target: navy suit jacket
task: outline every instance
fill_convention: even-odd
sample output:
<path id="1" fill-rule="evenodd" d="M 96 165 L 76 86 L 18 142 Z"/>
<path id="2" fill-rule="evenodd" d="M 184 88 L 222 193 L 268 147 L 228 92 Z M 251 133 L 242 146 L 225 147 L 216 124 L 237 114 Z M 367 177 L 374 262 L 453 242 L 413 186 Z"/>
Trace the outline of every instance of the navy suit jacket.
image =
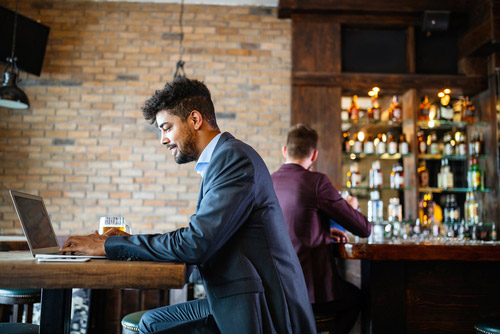
<path id="1" fill-rule="evenodd" d="M 304 274 L 309 293 L 311 303 L 322 303 L 338 299 L 351 298 L 344 294 L 340 282 L 335 270 L 333 254 L 329 246 L 330 242 L 330 218 L 357 236 L 368 237 L 371 231 L 371 226 L 366 217 L 351 207 L 339 194 L 330 181 L 327 175 L 307 170 L 298 164 L 291 163 L 282 165 L 279 170 L 272 174 L 275 190 L 284 214 L 286 224 L 293 245 L 298 255 Z"/>
<path id="2" fill-rule="evenodd" d="M 282 214 L 267 167 L 261 158 L 251 147 L 236 139 L 228 133 L 222 133 L 201 183 L 196 213 L 191 216 L 189 226 L 165 234 L 135 235 L 130 237 L 116 236 L 109 237 L 105 243 L 106 255 L 111 259 L 180 262 L 197 265 L 204 282 L 213 315 L 221 332 L 225 334 L 242 333 L 291 333 L 302 334 L 315 333 L 315 323 L 301 267 L 288 235 Z"/>

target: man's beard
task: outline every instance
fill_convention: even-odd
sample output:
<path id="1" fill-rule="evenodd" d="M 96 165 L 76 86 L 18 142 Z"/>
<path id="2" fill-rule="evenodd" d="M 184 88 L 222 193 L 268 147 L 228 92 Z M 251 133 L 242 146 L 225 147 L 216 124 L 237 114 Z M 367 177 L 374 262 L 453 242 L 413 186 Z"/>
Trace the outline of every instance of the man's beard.
<path id="1" fill-rule="evenodd" d="M 176 163 L 181 164 L 192 162 L 197 160 L 199 155 L 197 151 L 196 146 L 195 137 L 193 132 L 189 132 L 184 141 L 182 151 L 179 146 L 177 146 L 178 152 L 178 153 L 174 158 L 176 162 Z"/>

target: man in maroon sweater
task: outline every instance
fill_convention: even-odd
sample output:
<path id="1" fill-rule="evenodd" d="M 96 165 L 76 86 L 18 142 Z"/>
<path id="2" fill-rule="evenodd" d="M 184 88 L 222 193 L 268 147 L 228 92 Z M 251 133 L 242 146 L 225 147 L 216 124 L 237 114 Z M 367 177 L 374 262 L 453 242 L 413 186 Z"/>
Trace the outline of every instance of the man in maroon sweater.
<path id="1" fill-rule="evenodd" d="M 333 240 L 347 242 L 347 234 L 337 229 L 330 229 L 330 220 L 333 220 L 354 234 L 363 237 L 369 237 L 371 230 L 371 226 L 366 217 L 353 208 L 358 206 L 357 199 L 353 197 L 351 204 L 342 198 L 337 190 L 331 183 L 327 175 L 317 172 L 309 171 L 318 154 L 317 148 L 318 136 L 317 131 L 299 123 L 288 132 L 287 144 L 283 148 L 283 154 L 286 160 L 279 170 L 272 174 L 272 178 L 277 196 L 284 215 L 289 235 L 302 267 L 310 299 L 315 313 L 331 313 L 337 316 L 335 333 L 348 333 L 356 321 L 360 310 L 360 292 L 358 288 L 342 279 L 337 273 L 333 256 L 328 244 Z"/>

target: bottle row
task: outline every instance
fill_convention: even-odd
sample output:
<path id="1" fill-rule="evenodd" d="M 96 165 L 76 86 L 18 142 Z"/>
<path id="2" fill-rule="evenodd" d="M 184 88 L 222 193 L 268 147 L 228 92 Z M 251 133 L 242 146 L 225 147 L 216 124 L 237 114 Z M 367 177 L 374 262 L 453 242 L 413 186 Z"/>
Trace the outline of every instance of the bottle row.
<path id="1" fill-rule="evenodd" d="M 426 136 L 422 130 L 417 133 L 417 148 L 419 154 L 441 155 L 451 156 L 455 155 L 459 156 L 472 155 L 478 156 L 484 154 L 484 144 L 482 134 L 477 132 L 472 134 L 470 142 L 468 144 L 466 134 L 462 131 L 457 131 L 453 133 L 451 131 L 443 134 L 442 138 L 439 138 L 437 132 L 432 132 Z"/>
<path id="2" fill-rule="evenodd" d="M 456 98 L 451 98 L 451 89 L 445 89 L 439 92 L 432 102 L 427 95 L 422 98 L 418 108 L 418 119 L 422 121 L 427 121 L 440 120 L 452 122 L 463 122 L 474 123 L 476 116 L 476 108 L 467 96 Z M 358 122 L 358 120 L 366 118 L 371 121 L 387 120 L 394 123 L 400 123 L 402 120 L 402 106 L 397 95 L 393 96 L 385 117 L 379 101 L 380 88 L 374 87 L 368 94 L 371 98 L 371 105 L 365 109 L 360 108 L 358 101 L 358 95 L 354 95 L 351 100 L 350 106 L 342 117 L 343 120 L 347 120 L 354 123 Z"/>
<path id="3" fill-rule="evenodd" d="M 474 242 L 489 242 L 497 240 L 497 235 L 495 223 L 488 223 L 468 224 L 463 221 L 455 223 L 445 224 L 439 224 L 435 223 L 428 225 L 422 225 L 418 218 L 415 223 L 409 222 L 390 221 L 373 223 L 372 233 L 368 239 L 369 242 L 376 243 L 381 243 L 386 241 L 399 242 L 436 242 L 446 244 L 460 244 Z"/>
<path id="4" fill-rule="evenodd" d="M 380 189 L 383 188 L 383 173 L 380 165 L 380 161 L 377 160 L 372 162 L 372 167 L 369 171 L 369 188 L 376 188 Z M 390 174 L 390 189 L 402 189 L 405 187 L 404 174 L 403 166 L 399 163 L 395 163 Z M 346 186 L 349 188 L 353 188 L 362 187 L 362 182 L 363 180 L 362 175 L 359 171 L 359 165 L 355 162 L 350 165 L 349 171 L 347 174 L 347 179 Z"/>
<path id="5" fill-rule="evenodd" d="M 409 154 L 409 145 L 404 134 L 399 135 L 399 141 L 397 141 L 394 135 L 390 132 L 377 134 L 375 138 L 372 134 L 366 134 L 362 131 L 354 133 L 353 138 L 350 138 L 348 131 L 343 133 L 343 153 L 350 153 L 359 154 L 363 153 L 369 155 L 375 154 L 380 155 L 386 154 L 393 155 L 399 153 L 403 155 Z"/>
<path id="6" fill-rule="evenodd" d="M 417 170 L 418 186 L 421 188 L 428 188 L 434 186 L 441 189 L 452 189 L 456 187 L 455 180 L 455 174 L 450 165 L 447 158 L 441 159 L 441 166 L 439 171 L 437 174 L 437 185 L 431 185 L 429 181 L 429 171 L 425 160 L 420 160 Z M 473 190 L 478 190 L 482 191 L 485 190 L 484 181 L 484 170 L 480 168 L 479 162 L 477 156 L 473 156 L 469 159 L 469 163 L 466 176 L 466 186 Z"/>
<path id="7" fill-rule="evenodd" d="M 396 95 L 394 95 L 390 104 L 387 117 L 383 117 L 383 112 L 380 104 L 378 94 L 379 96 L 380 88 L 375 87 L 368 93 L 371 97 L 371 107 L 367 108 L 366 111 L 360 108 L 358 104 L 358 96 L 356 95 L 352 96 L 351 104 L 347 111 L 347 117 L 342 117 L 342 119 L 346 119 L 352 122 L 356 123 L 360 119 L 366 118 L 372 121 L 379 121 L 385 118 L 385 119 L 395 123 L 400 123 L 402 119 L 402 110 L 401 105 L 399 102 L 399 97 Z"/>
<path id="8" fill-rule="evenodd" d="M 448 88 L 438 93 L 438 100 L 432 103 L 430 101 L 428 96 L 424 96 L 421 101 L 418 112 L 418 119 L 422 121 L 440 120 L 458 122 L 463 122 L 474 123 L 476 116 L 476 109 L 467 96 L 456 99 L 452 99 L 450 95 L 452 93 Z"/>

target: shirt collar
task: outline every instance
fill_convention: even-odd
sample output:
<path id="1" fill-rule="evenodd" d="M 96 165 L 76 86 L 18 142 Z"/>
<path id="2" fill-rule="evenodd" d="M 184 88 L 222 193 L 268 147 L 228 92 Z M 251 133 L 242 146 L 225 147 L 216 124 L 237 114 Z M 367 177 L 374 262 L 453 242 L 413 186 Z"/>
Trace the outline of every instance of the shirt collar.
<path id="1" fill-rule="evenodd" d="M 205 148 L 202 152 L 199 158 L 195 167 L 195 170 L 203 177 L 205 171 L 209 164 L 210 163 L 213 152 L 219 140 L 222 133 L 219 133 L 219 134 L 215 136 Z"/>

